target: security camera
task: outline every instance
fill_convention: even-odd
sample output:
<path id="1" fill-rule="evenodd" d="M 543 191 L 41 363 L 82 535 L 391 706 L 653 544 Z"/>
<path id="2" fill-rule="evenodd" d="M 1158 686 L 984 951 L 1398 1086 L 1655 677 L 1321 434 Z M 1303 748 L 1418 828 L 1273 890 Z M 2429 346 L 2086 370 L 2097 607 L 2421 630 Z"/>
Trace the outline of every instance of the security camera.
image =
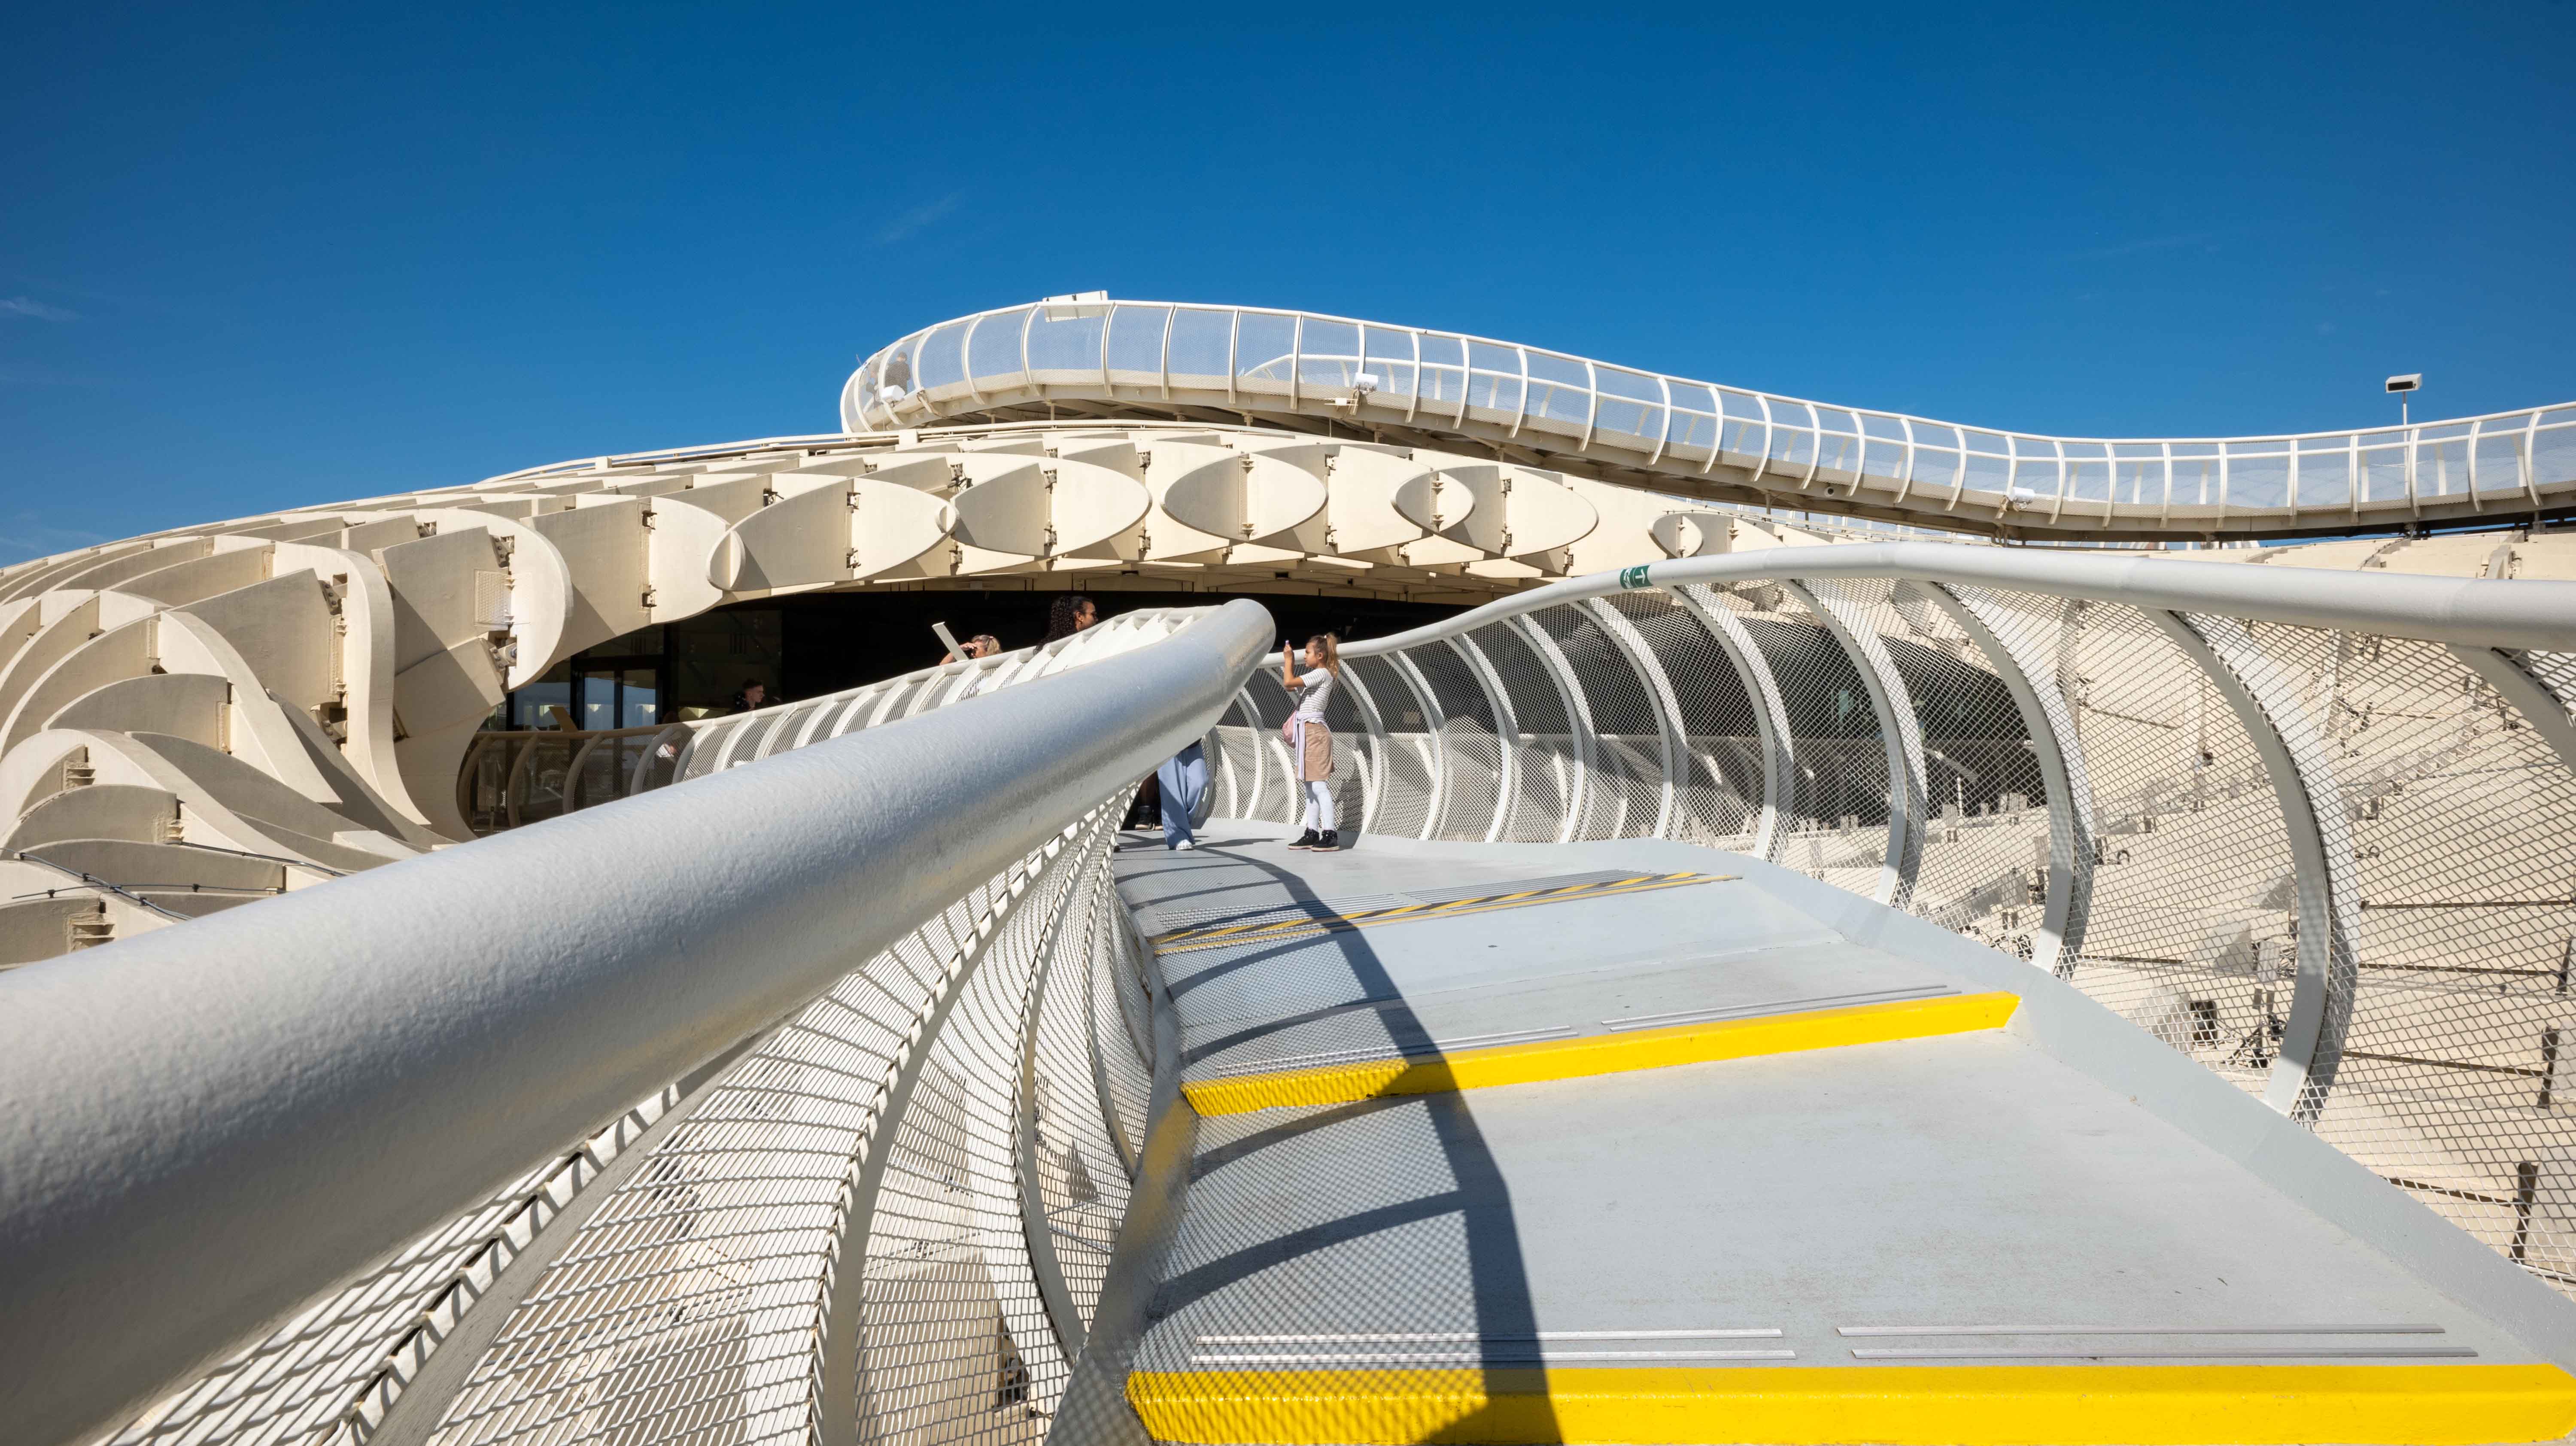
<path id="1" fill-rule="evenodd" d="M 2404 393 L 2419 389 L 2422 383 L 2422 373 L 2392 376 L 2387 378 L 2385 384 L 2385 390 L 2390 393 Z"/>
<path id="2" fill-rule="evenodd" d="M 1372 394 L 1380 384 L 1380 379 L 1374 374 L 1362 372 L 1355 376 L 1352 389 L 1356 395 L 1365 396 Z"/>

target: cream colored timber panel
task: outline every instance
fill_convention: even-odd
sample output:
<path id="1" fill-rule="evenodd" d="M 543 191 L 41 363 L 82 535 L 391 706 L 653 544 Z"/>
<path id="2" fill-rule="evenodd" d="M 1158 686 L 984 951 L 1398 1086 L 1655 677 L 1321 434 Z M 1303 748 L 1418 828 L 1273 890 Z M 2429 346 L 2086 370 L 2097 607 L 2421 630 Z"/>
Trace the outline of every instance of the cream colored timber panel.
<path id="1" fill-rule="evenodd" d="M 0 847 L 25 848 L 84 839 L 176 846 L 148 856 L 158 878 L 88 880 L 13 859 L 0 909 L 0 955 L 17 960 L 177 919 L 113 890 L 122 883 L 204 885 L 231 875 L 215 849 L 270 856 L 291 887 L 471 836 L 455 804 L 457 774 L 482 722 L 503 696 L 587 645 L 734 602 L 796 590 L 982 586 L 1268 590 L 1473 603 L 1553 578 L 1675 557 L 1838 541 L 1827 525 L 1799 527 L 1539 467 L 1511 448 L 1461 441 L 1455 450 L 1234 424 L 1051 421 L 774 440 L 557 464 L 454 488 L 343 501 L 100 545 L 0 569 Z M 2576 535 L 2484 536 L 2189 554 L 2285 564 L 2540 577 L 2576 572 Z M 135 791 L 95 803 L 74 796 L 91 787 Z M 167 839 L 135 822 L 167 810 Z M 2178 705 L 2140 697 L 2133 710 L 2160 715 Z M 85 850 L 90 861 L 133 860 L 124 850 Z M 19 931 L 13 898 L 36 893 Z"/>

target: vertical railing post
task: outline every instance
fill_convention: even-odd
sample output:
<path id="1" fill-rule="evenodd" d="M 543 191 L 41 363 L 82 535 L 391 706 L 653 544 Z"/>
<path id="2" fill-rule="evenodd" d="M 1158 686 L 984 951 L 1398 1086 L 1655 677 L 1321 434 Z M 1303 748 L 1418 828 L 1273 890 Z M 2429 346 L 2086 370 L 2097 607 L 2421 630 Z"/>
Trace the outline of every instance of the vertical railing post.
<path id="1" fill-rule="evenodd" d="M 1445 807 L 1450 771 L 1445 715 L 1427 681 L 1406 653 L 1389 654 L 1389 660 L 1398 674 L 1413 691 L 1420 705 L 1431 753 L 1432 789 L 1420 838 L 1429 840 L 1437 837 Z"/>
<path id="2" fill-rule="evenodd" d="M 1474 643 L 1470 633 L 1448 640 L 1451 647 L 1462 659 L 1486 695 L 1492 712 L 1500 758 L 1495 809 L 1482 841 L 1494 842 L 1502 838 L 1513 810 L 1517 786 L 1520 734 L 1508 690 L 1503 686 L 1486 655 Z"/>
<path id="3" fill-rule="evenodd" d="M 1687 754 L 1686 733 L 1679 704 L 1661 664 L 1630 618 L 1607 601 L 1596 597 L 1583 604 L 1625 657 L 1656 710 L 1661 746 L 1662 781 L 1657 816 L 1650 837 L 1670 838 Z"/>
<path id="4" fill-rule="evenodd" d="M 2050 817 L 2050 850 L 2042 926 L 2033 942 L 2032 962 L 2064 979 L 2073 977 L 2089 912 L 2098 835 L 2088 777 L 2071 708 L 2060 691 L 2052 648 L 2008 626 L 2005 609 L 1971 588 L 1927 583 L 1922 590 L 1969 636 L 2010 693 L 2022 715 L 2047 788 Z M 2063 607 L 2056 599 L 2047 599 L 2048 607 Z"/>
<path id="5" fill-rule="evenodd" d="M 1761 758 L 1760 809 L 1753 832 L 1752 855 L 1766 862 L 1778 862 L 1787 830 L 1785 822 L 1794 807 L 1795 745 L 1782 694 L 1766 658 L 1744 623 L 1703 585 L 1684 585 L 1670 590 L 1707 631 L 1735 670 L 1753 712 Z"/>
<path id="6" fill-rule="evenodd" d="M 2352 1008 L 2357 970 L 2353 940 L 2361 899 L 2350 821 L 2333 774 L 2331 741 L 2319 721 L 2301 705 L 2299 680 L 2236 619 L 2142 609 L 2204 672 L 2239 719 L 2272 783 L 2294 864 L 2297 980 L 2289 1017 L 2264 1095 L 2268 1105 L 2302 1123 L 2315 1122 L 2333 1085 Z"/>
<path id="7" fill-rule="evenodd" d="M 1780 584 L 1813 611 L 1846 652 L 1869 694 L 1884 745 L 1889 776 L 1887 840 L 1876 900 L 1900 909 L 1909 905 L 1920 865 L 1926 810 L 1925 765 L 1919 724 L 1908 689 L 1876 630 L 1859 609 L 1828 587 L 1820 591 L 1802 582 L 1784 578 Z"/>
<path id="8" fill-rule="evenodd" d="M 1590 781 L 1594 768 L 1597 731 L 1585 692 L 1552 635 L 1526 614 L 1506 621 L 1518 628 L 1524 640 L 1542 661 L 1558 691 L 1573 744 L 1571 766 L 1574 773 L 1564 793 L 1566 804 L 1557 842 L 1571 842 L 1580 836 L 1589 804 Z"/>

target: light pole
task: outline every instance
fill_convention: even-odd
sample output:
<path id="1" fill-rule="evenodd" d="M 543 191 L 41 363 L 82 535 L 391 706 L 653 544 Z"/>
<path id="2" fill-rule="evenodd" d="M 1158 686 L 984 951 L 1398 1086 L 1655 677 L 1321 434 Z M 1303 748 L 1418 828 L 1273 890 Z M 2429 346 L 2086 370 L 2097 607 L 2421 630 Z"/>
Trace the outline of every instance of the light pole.
<path id="1" fill-rule="evenodd" d="M 2399 395 L 2401 404 L 2401 427 L 2409 426 L 2408 407 L 2408 394 L 2421 387 L 2423 379 L 2422 373 L 2391 376 L 2386 379 L 2385 390 L 2390 393 Z"/>

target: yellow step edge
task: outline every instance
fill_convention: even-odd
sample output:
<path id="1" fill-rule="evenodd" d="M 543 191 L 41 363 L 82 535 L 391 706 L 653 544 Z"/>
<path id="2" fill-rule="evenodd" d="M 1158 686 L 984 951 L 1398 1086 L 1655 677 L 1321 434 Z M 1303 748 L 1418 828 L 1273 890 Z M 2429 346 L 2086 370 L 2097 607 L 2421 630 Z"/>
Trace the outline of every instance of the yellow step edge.
<path id="1" fill-rule="evenodd" d="M 2555 1440 L 2576 1429 L 2576 1377 L 2553 1365 L 2274 1365 L 1628 1368 L 1133 1373 L 1125 1392 L 1155 1439 L 1225 1446 L 1398 1446 L 1402 1443 L 1447 1443 L 1451 1446 L 1684 1446 L 1688 1443 L 1894 1443 L 1904 1446 L 2162 1446 L 2166 1443 L 2499 1443 Z"/>
<path id="2" fill-rule="evenodd" d="M 1668 1026 L 1622 1033 L 1489 1046 L 1446 1054 L 1365 1061 L 1183 1083 L 1183 1094 L 1201 1115 L 1235 1114 L 1276 1107 L 1342 1103 L 1377 1097 L 1474 1089 L 2002 1028 L 2020 1001 L 2010 992 L 1989 992 Z"/>

